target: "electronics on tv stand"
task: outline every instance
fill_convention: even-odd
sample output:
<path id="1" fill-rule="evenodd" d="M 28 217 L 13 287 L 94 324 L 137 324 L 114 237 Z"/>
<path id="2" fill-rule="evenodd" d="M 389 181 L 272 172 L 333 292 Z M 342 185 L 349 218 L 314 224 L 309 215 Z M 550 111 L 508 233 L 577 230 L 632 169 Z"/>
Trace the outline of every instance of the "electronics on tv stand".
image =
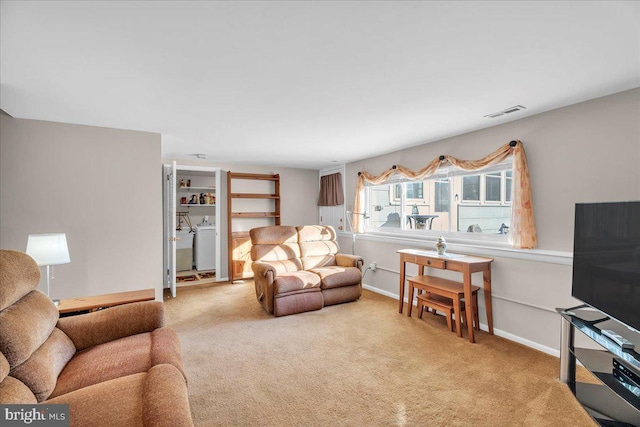
<path id="1" fill-rule="evenodd" d="M 610 339 L 617 344 L 623 349 L 632 350 L 634 349 L 634 344 L 630 341 L 618 334 L 614 331 L 606 329 L 601 329 L 601 333 Z"/>
<path id="2" fill-rule="evenodd" d="M 626 366 L 620 359 L 614 358 L 613 363 L 614 372 L 618 371 L 624 374 L 636 387 L 640 387 L 640 375 L 636 374 L 633 370 Z"/>
<path id="3" fill-rule="evenodd" d="M 621 360 L 614 358 L 613 361 L 613 365 L 612 374 L 615 379 L 622 384 L 625 388 L 633 393 L 636 397 L 640 397 L 640 376 L 623 364 Z"/>

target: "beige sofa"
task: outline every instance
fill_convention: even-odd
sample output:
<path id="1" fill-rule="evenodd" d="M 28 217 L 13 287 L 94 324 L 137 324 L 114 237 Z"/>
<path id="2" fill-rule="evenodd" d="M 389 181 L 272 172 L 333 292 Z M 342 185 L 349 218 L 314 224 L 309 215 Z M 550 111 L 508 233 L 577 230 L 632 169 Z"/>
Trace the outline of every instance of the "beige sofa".
<path id="1" fill-rule="evenodd" d="M 363 261 L 361 257 L 339 253 L 335 230 L 329 226 L 269 226 L 250 229 L 252 266 L 257 298 L 268 313 L 280 316 L 321 309 L 325 306 L 358 300 L 362 292 L 362 269 Z"/>
<path id="2" fill-rule="evenodd" d="M 40 280 L 40 271 L 34 260 L 25 253 L 0 249 L 0 404 L 69 404 L 70 426 L 193 426 L 192 422 L 179 341 L 174 331 L 164 327 L 163 303 L 152 301 L 123 305 L 88 314 L 59 318 L 57 308 L 47 296 L 36 289 Z"/>

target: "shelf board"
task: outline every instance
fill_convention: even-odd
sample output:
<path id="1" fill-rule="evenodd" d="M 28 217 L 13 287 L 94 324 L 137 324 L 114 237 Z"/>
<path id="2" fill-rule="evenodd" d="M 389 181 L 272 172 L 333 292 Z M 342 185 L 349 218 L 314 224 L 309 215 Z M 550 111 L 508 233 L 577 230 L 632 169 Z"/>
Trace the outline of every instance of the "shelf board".
<path id="1" fill-rule="evenodd" d="M 268 174 L 261 174 L 243 173 L 229 172 L 229 177 L 232 179 L 241 179 L 260 180 L 279 181 L 279 175 L 277 174 L 272 175 Z"/>
<path id="2" fill-rule="evenodd" d="M 279 196 L 275 194 L 255 193 L 231 193 L 231 198 L 242 198 L 263 199 L 277 199 L 281 198 Z"/>
<path id="3" fill-rule="evenodd" d="M 216 188 L 214 187 L 180 187 L 179 186 L 178 191 L 183 191 L 187 192 L 192 191 L 204 191 L 215 192 Z"/>
<path id="4" fill-rule="evenodd" d="M 214 207 L 217 205 L 213 204 L 181 204 L 178 206 L 185 207 Z"/>
<path id="5" fill-rule="evenodd" d="M 576 398 L 586 409 L 590 409 L 611 419 L 616 421 L 628 423 L 632 425 L 638 425 L 640 422 L 640 413 L 637 408 L 624 399 L 620 399 L 608 385 L 578 382 L 576 382 Z"/>
<path id="6" fill-rule="evenodd" d="M 281 216 L 275 212 L 232 212 L 231 215 L 234 218 L 275 218 Z"/>

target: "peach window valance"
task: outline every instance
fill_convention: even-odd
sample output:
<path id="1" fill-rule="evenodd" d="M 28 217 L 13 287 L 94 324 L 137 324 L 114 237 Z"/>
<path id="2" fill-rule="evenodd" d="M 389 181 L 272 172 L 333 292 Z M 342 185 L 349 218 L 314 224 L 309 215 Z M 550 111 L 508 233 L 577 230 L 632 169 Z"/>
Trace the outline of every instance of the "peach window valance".
<path id="1" fill-rule="evenodd" d="M 509 232 L 509 242 L 512 247 L 517 248 L 529 249 L 537 247 L 537 240 L 528 168 L 523 144 L 519 141 L 511 141 L 480 160 L 461 160 L 449 155 L 442 155 L 432 161 L 423 168 L 417 171 L 412 171 L 400 165 L 395 165 L 378 176 L 374 176 L 365 171 L 359 172 L 356 188 L 354 212 L 365 212 L 365 184 L 380 185 L 390 180 L 391 177 L 398 175 L 411 180 L 425 179 L 436 173 L 439 167 L 449 164 L 464 171 L 476 171 L 502 162 L 512 156 L 513 162 L 512 197 L 512 205 L 511 222 Z M 360 233 L 364 232 L 363 215 L 353 215 L 353 228 L 355 232 Z"/>

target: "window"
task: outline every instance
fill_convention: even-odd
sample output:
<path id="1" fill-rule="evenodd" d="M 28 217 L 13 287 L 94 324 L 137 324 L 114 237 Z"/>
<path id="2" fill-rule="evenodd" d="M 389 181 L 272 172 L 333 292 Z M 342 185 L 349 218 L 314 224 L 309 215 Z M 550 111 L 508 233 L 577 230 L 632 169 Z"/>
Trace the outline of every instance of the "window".
<path id="1" fill-rule="evenodd" d="M 490 202 L 500 202 L 501 198 L 501 194 L 502 172 L 495 172 L 493 173 L 489 173 L 485 175 L 485 201 Z"/>
<path id="2" fill-rule="evenodd" d="M 450 186 L 449 179 L 442 179 L 440 180 L 436 180 L 434 184 L 435 188 L 434 189 L 434 212 L 448 212 L 450 204 Z"/>
<path id="3" fill-rule="evenodd" d="M 463 176 L 462 197 L 463 201 L 480 201 L 480 175 L 473 176 Z"/>
<path id="4" fill-rule="evenodd" d="M 508 170 L 506 171 L 505 172 L 505 201 L 507 202 L 511 202 L 512 182 L 512 170 Z"/>
<path id="5" fill-rule="evenodd" d="M 408 182 L 410 183 L 406 183 L 406 195 L 407 199 L 422 199 L 423 197 L 423 182 Z"/>
<path id="6" fill-rule="evenodd" d="M 395 230 L 419 233 L 432 232 L 442 234 L 455 233 L 493 235 L 500 236 L 511 221 L 511 192 L 512 174 L 510 161 L 487 169 L 481 174 L 461 171 L 453 168 L 420 181 L 410 181 L 398 182 L 398 178 L 393 183 L 367 187 L 367 213 L 366 226 L 369 231 L 391 231 Z"/>
<path id="7" fill-rule="evenodd" d="M 423 199 L 423 182 L 409 182 L 404 185 L 406 197 L 406 199 Z M 401 184 L 394 184 L 394 201 L 401 201 L 402 197 L 403 185 Z"/>

